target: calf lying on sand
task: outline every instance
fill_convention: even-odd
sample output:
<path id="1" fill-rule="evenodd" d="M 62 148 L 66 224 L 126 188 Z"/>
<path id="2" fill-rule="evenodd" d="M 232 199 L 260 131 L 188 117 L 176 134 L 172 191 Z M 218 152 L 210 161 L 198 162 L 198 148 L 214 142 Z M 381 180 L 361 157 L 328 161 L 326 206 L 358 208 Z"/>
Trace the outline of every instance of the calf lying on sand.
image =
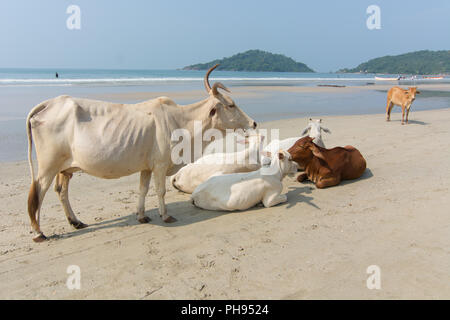
<path id="1" fill-rule="evenodd" d="M 386 121 L 390 121 L 390 114 L 393 107 L 395 105 L 401 106 L 402 110 L 402 125 L 405 124 L 404 120 L 405 112 L 406 108 L 406 125 L 408 122 L 408 117 L 410 109 L 412 103 L 415 99 L 416 94 L 420 94 L 416 87 L 411 87 L 406 90 L 399 87 L 392 87 L 388 92 L 387 98 L 386 115 Z"/>
<path id="2" fill-rule="evenodd" d="M 196 188 L 191 197 L 194 205 L 207 210 L 222 210 L 226 211 L 245 210 L 250 208 L 262 202 L 265 207 L 270 207 L 287 201 L 287 195 L 281 195 L 282 189 L 282 180 L 286 175 L 295 173 L 297 169 L 297 165 L 292 161 L 289 153 L 285 151 L 280 151 L 272 157 L 270 164 L 262 166 L 259 170 L 247 173 L 238 173 L 213 176 Z"/>
<path id="3" fill-rule="evenodd" d="M 324 188 L 337 185 L 343 180 L 357 179 L 363 174 L 366 168 L 366 161 L 358 150 L 351 146 L 341 147 L 337 147 L 330 149 L 326 149 L 318 146 L 312 142 L 313 138 L 305 137 L 296 142 L 288 151 L 291 155 L 293 161 L 297 162 L 299 166 L 305 168 L 305 173 L 300 174 L 296 179 L 301 182 L 307 179 L 315 183 L 318 188 Z"/>
<path id="4" fill-rule="evenodd" d="M 261 166 L 261 156 L 262 144 L 264 137 L 257 134 L 253 134 L 246 138 L 244 143 L 247 145 L 245 149 L 237 152 L 223 153 L 214 153 L 208 154 L 200 158 L 192 164 L 188 164 L 171 177 L 171 182 L 174 187 L 179 190 L 186 193 L 192 193 L 195 188 L 212 176 L 218 173 L 225 174 L 244 172 L 248 172 L 258 170 Z"/>
<path id="5" fill-rule="evenodd" d="M 323 143 L 321 132 L 323 131 L 328 133 L 332 133 L 329 129 L 322 126 L 322 119 L 314 119 L 310 118 L 308 124 L 304 129 L 301 134 L 302 136 L 297 137 L 293 137 L 282 140 L 274 140 L 269 143 L 264 149 L 265 152 L 275 153 L 279 150 L 287 150 L 294 145 L 294 143 L 304 136 L 304 135 L 308 134 L 308 136 L 314 139 L 313 141 L 318 145 L 325 148 L 324 141 Z"/>

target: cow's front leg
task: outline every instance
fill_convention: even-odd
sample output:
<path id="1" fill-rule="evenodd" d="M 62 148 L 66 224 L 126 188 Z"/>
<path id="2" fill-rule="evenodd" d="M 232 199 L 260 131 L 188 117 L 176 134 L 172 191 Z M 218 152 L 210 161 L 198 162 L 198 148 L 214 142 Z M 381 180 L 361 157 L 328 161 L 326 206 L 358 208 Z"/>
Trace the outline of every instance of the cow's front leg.
<path id="1" fill-rule="evenodd" d="M 408 119 L 410 108 L 409 106 L 406 111 L 406 124 L 408 124 Z"/>
<path id="2" fill-rule="evenodd" d="M 148 192 L 152 173 L 150 170 L 144 170 L 146 171 L 141 171 L 140 178 L 140 192 L 138 206 L 137 218 L 140 223 L 147 223 L 151 220 L 149 217 L 145 216 L 145 198 Z"/>
<path id="3" fill-rule="evenodd" d="M 297 180 L 298 182 L 302 182 L 308 179 L 308 177 L 307 173 L 304 172 L 304 173 L 299 174 L 297 178 Z"/>
<path id="4" fill-rule="evenodd" d="M 341 178 L 336 175 L 335 176 L 321 177 L 320 177 L 315 185 L 316 185 L 316 187 L 321 189 L 337 185 L 341 182 Z"/>
<path id="5" fill-rule="evenodd" d="M 401 124 L 404 125 L 405 124 L 404 121 L 405 112 L 405 108 L 402 104 L 402 120 Z"/>
<path id="6" fill-rule="evenodd" d="M 275 191 L 271 191 L 273 192 L 268 192 L 263 198 L 262 202 L 265 207 L 271 207 L 277 205 L 281 203 L 287 202 L 287 196 L 284 194 L 279 194 L 279 192 Z"/>
<path id="7" fill-rule="evenodd" d="M 158 197 L 159 203 L 159 211 L 160 215 L 164 222 L 169 223 L 171 223 L 177 221 L 176 219 L 169 215 L 167 213 L 164 197 L 165 197 L 166 189 L 165 183 L 166 177 L 166 170 L 156 169 L 155 167 L 154 173 L 154 177 L 156 193 Z"/>

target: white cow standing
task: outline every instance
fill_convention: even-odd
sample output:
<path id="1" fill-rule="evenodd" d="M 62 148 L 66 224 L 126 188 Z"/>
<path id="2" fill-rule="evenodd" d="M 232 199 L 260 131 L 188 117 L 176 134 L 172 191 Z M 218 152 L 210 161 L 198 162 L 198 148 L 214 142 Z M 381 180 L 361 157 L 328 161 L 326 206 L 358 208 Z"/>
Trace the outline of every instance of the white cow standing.
<path id="1" fill-rule="evenodd" d="M 307 134 L 310 137 L 314 139 L 313 141 L 315 144 L 325 148 L 324 142 L 323 142 L 321 133 L 322 129 L 324 132 L 331 133 L 329 129 L 322 126 L 322 119 L 311 119 L 310 117 L 308 124 L 304 129 L 301 134 L 302 136 L 297 137 L 293 137 L 282 140 L 274 140 L 269 143 L 264 149 L 265 152 L 275 153 L 278 149 L 287 150 L 294 145 L 296 141 L 297 141 Z"/>
<path id="2" fill-rule="evenodd" d="M 225 211 L 244 210 L 248 209 L 262 202 L 265 207 L 270 207 L 287 201 L 287 196 L 281 193 L 283 188 L 282 181 L 286 175 L 296 173 L 297 169 L 297 164 L 291 160 L 291 156 L 287 151 L 280 151 L 273 155 L 271 162 L 267 165 L 263 165 L 259 170 L 247 173 L 219 174 L 211 177 L 195 189 L 191 197 L 193 204 L 201 208 L 209 210 L 221 210 Z"/>
<path id="3" fill-rule="evenodd" d="M 187 165 L 179 170 L 175 175 L 171 177 L 171 184 L 177 189 L 183 192 L 191 194 L 195 189 L 199 185 L 215 174 L 220 173 L 225 174 L 243 172 L 248 172 L 258 170 L 261 166 L 261 154 L 264 137 L 258 134 L 250 134 L 249 138 L 244 138 L 248 147 L 241 151 L 224 153 L 213 153 L 207 154 L 197 160 L 193 163 Z M 217 142 L 220 143 L 225 143 L 225 138 Z"/>
<path id="4" fill-rule="evenodd" d="M 32 227 L 36 235 L 33 240 L 40 243 L 46 239 L 40 228 L 40 209 L 47 190 L 57 175 L 55 190 L 58 194 L 69 223 L 77 229 L 87 227 L 75 215 L 69 203 L 68 194 L 69 181 L 73 172 L 82 171 L 96 177 L 111 179 L 118 178 L 140 172 L 140 193 L 138 207 L 138 221 L 144 224 L 150 220 L 145 214 L 144 203 L 152 174 L 154 175 L 156 191 L 159 202 L 159 214 L 165 222 L 172 222 L 176 220 L 167 214 L 164 199 L 166 190 L 165 178 L 176 173 L 184 164 L 176 165 L 172 162 L 171 151 L 175 144 L 170 138 L 175 129 L 186 129 L 190 134 L 192 147 L 195 138 L 204 143 L 201 136 L 195 136 L 194 122 L 201 120 L 203 129 L 216 128 L 224 134 L 227 129 L 250 129 L 256 127 L 256 123 L 237 107 L 231 98 L 219 92 L 219 88 L 229 91 L 220 83 L 216 83 L 211 87 L 208 80 L 209 75 L 217 65 L 206 72 L 204 83 L 209 96 L 205 100 L 181 107 L 166 96 L 136 104 L 120 104 L 61 96 L 44 102 L 33 108 L 27 118 L 28 154 L 32 180 L 28 200 L 28 211 Z M 35 178 L 32 160 L 32 139 L 35 143 L 38 165 L 38 174 Z"/>

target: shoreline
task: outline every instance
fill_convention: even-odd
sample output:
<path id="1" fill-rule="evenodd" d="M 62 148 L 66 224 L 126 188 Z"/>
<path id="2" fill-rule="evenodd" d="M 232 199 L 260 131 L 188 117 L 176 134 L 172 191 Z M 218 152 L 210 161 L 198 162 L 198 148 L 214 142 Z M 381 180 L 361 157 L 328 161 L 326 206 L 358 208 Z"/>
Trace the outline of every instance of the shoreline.
<path id="1" fill-rule="evenodd" d="M 346 115 L 382 114 L 385 110 L 386 100 L 386 92 L 390 85 L 356 86 L 351 86 L 340 88 L 331 87 L 279 86 L 254 86 L 232 87 L 230 97 L 248 114 L 259 123 L 275 120 Z M 0 117 L 5 121 L 0 121 L 0 162 L 12 162 L 27 158 L 26 152 L 27 148 L 26 132 L 24 128 L 24 122 L 29 111 L 35 105 L 51 96 L 57 96 L 62 94 L 121 103 L 135 103 L 162 96 L 167 96 L 171 98 L 177 103 L 184 105 L 205 99 L 206 95 L 205 89 L 165 91 L 121 91 L 114 91 L 89 87 L 80 92 L 76 91 L 44 91 L 37 96 L 33 93 L 25 95 L 26 99 L 18 96 L 18 91 L 1 103 L 9 108 L 0 110 Z M 418 96 L 412 107 L 412 113 L 422 110 L 434 110 L 450 108 L 450 85 L 432 84 L 420 87 L 422 94 Z M 393 113 L 399 112 L 400 108 L 395 106 Z M 9 114 L 7 110 L 15 110 Z"/>
<path id="2" fill-rule="evenodd" d="M 279 123 L 280 130 L 284 121 L 292 123 L 299 122 L 306 126 L 307 120 L 311 117 L 307 116 L 305 117 L 287 118 L 283 118 L 272 120 L 268 120 L 259 122 L 258 129 L 265 129 L 273 127 L 274 123 Z M 361 114 L 329 114 L 325 115 L 311 116 L 313 118 L 320 118 L 324 120 L 331 118 L 352 118 L 350 117 L 358 118 L 366 116 L 379 116 L 379 120 L 380 119 L 384 121 L 385 113 L 365 113 Z M 0 165 L 5 164 L 14 164 L 27 163 L 28 166 L 28 160 L 24 159 L 14 160 L 0 160 Z M 448 108 L 443 108 L 430 110 L 424 111 L 426 110 L 417 111 L 411 110 L 410 115 L 410 120 L 414 113 L 426 113 L 432 111 L 444 111 L 450 109 L 450 107 L 446 107 Z M 401 111 L 399 107 L 393 109 L 391 114 L 395 120 L 396 114 L 401 116 Z M 27 118 L 17 118 L 19 119 L 7 120 L 5 121 L 25 121 Z M 24 129 L 24 137 L 26 133 Z M 284 138 L 282 135 L 280 138 Z M 266 140 L 264 143 L 268 143 Z M 33 159 L 36 157 L 33 155 Z M 24 148 L 24 152 L 26 151 Z M 34 153 L 34 147 L 33 150 Z"/>

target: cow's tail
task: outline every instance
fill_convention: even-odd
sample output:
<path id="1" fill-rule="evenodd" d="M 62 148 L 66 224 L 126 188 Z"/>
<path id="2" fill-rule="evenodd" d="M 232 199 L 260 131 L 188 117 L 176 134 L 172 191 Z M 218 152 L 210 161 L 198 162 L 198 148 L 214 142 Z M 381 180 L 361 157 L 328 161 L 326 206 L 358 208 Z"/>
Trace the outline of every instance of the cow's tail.
<path id="1" fill-rule="evenodd" d="M 34 169 L 32 162 L 32 140 L 31 119 L 33 116 L 43 110 L 46 106 L 46 102 L 45 102 L 38 105 L 31 110 L 27 117 L 26 121 L 26 125 L 28 144 L 28 161 L 30 169 L 31 176 L 31 180 L 32 184 L 35 180 Z"/>
<path id="2" fill-rule="evenodd" d="M 26 121 L 26 125 L 28 144 L 28 161 L 30 169 L 31 177 L 31 185 L 28 198 L 28 211 L 32 226 L 35 230 L 39 228 L 38 224 L 36 220 L 36 213 L 38 209 L 39 205 L 39 187 L 38 183 L 35 179 L 34 169 L 32 161 L 32 140 L 31 119 L 34 115 L 42 110 L 46 107 L 46 103 L 42 103 L 31 110 L 28 116 Z"/>

